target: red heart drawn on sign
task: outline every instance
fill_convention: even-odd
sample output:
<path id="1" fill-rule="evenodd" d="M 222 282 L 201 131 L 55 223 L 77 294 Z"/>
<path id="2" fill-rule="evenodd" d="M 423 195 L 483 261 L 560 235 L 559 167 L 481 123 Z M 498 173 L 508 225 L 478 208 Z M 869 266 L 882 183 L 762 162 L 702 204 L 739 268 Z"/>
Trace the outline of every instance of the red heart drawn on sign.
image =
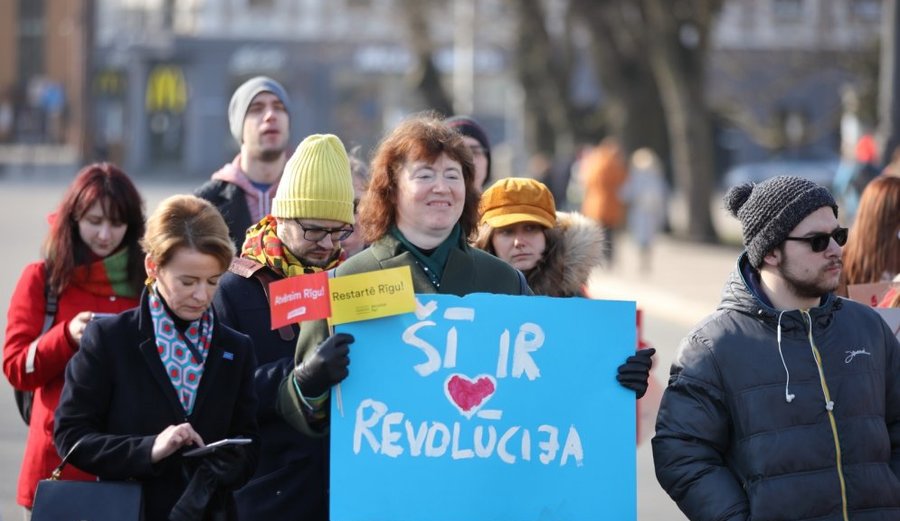
<path id="1" fill-rule="evenodd" d="M 461 374 L 453 374 L 446 379 L 444 387 L 445 394 L 453 405 L 467 418 L 471 418 L 492 396 L 496 389 L 496 382 L 494 378 L 486 374 L 478 375 L 473 379 Z"/>

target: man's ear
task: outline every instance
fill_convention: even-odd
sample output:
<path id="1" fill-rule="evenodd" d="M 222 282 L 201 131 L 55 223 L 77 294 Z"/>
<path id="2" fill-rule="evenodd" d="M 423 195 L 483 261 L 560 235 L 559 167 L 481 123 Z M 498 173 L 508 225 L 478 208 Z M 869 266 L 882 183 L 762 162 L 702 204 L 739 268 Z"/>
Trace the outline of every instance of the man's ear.
<path id="1" fill-rule="evenodd" d="M 763 260 L 763 264 L 773 267 L 779 266 L 782 261 L 783 253 L 780 248 L 776 248 L 766 254 Z"/>

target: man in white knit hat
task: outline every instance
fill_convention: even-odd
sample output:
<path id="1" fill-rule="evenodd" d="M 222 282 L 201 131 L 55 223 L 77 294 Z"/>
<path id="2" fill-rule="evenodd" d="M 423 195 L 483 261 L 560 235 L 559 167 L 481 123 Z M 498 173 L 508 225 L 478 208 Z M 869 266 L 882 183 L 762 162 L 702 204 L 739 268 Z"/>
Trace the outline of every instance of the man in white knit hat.
<path id="1" fill-rule="evenodd" d="M 217 320 L 251 337 L 255 345 L 258 367 L 255 375 L 259 404 L 258 418 L 262 442 L 258 468 L 253 480 L 235 495 L 241 519 L 302 519 L 312 521 L 327 521 L 326 484 L 320 478 L 325 474 L 327 439 L 314 439 L 298 435 L 273 409 L 278 385 L 293 368 L 293 356 L 299 325 L 295 324 L 272 330 L 267 286 L 273 281 L 300 274 L 317 272 L 337 266 L 342 257 L 341 241 L 353 232 L 354 214 L 353 209 L 354 193 L 348 156 L 342 143 L 335 135 L 312 135 L 305 139 L 287 162 L 272 205 L 272 211 L 247 231 L 240 256 L 222 278 L 214 302 Z"/>
<path id="2" fill-rule="evenodd" d="M 273 197 L 276 192 L 287 158 L 287 150 L 289 138 L 289 98 L 283 86 L 273 79 L 263 76 L 257 76 L 248 80 L 236 89 L 230 101 L 228 110 L 229 126 L 232 135 L 240 147 L 240 152 L 233 160 L 214 173 L 210 180 L 196 190 L 195 195 L 211 202 L 222 214 L 229 228 L 229 233 L 237 248 L 241 248 L 247 228 L 270 212 Z"/>

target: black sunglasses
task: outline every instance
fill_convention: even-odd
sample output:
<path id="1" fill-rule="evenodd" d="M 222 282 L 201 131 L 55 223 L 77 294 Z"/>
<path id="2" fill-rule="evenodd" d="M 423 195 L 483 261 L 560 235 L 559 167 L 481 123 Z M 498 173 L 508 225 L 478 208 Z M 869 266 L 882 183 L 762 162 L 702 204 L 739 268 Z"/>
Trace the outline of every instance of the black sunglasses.
<path id="1" fill-rule="evenodd" d="M 303 236 L 307 241 L 314 242 L 322 241 L 326 236 L 330 235 L 332 242 L 342 241 L 348 238 L 353 233 L 354 229 L 352 226 L 343 228 L 333 229 L 309 226 L 306 226 L 300 221 L 296 219 L 294 220 L 303 231 Z"/>
<path id="2" fill-rule="evenodd" d="M 844 246 L 848 238 L 848 228 L 839 227 L 829 233 L 820 232 L 807 237 L 786 237 L 786 240 L 791 240 L 808 242 L 813 252 L 824 252 L 828 247 L 832 237 L 839 246 Z"/>

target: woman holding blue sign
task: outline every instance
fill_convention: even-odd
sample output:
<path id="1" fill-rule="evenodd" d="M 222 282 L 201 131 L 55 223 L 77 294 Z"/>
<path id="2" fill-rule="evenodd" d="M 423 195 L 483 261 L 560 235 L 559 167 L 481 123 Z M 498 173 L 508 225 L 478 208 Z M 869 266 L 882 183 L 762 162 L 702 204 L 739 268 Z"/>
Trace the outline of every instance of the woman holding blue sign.
<path id="1" fill-rule="evenodd" d="M 115 316 L 91 321 L 82 336 L 81 347 L 66 367 L 65 383 L 56 417 L 54 436 L 60 455 L 72 451 L 70 463 L 105 480 L 138 480 L 143 487 L 144 520 L 236 519 L 232 491 L 246 483 L 255 468 L 258 447 L 255 392 L 252 380 L 256 362 L 250 339 L 217 322 L 211 304 L 219 280 L 233 259 L 234 247 L 221 214 L 208 202 L 193 196 L 180 195 L 164 200 L 148 220 L 142 243 L 148 282 L 138 307 Z M 185 450 L 227 438 L 243 438 L 244 445 L 231 445 L 193 456 Z"/>
<path id="2" fill-rule="evenodd" d="M 370 185 L 360 204 L 358 222 L 370 247 L 354 256 L 334 270 L 336 277 L 403 266 L 411 267 L 414 292 L 451 294 L 461 296 L 477 292 L 516 295 L 532 294 L 522 273 L 499 259 L 468 245 L 468 239 L 475 230 L 478 218 L 479 191 L 474 184 L 474 168 L 471 152 L 460 135 L 434 115 L 424 114 L 405 120 L 382 141 L 373 158 Z M 291 425 L 309 435 L 326 431 L 329 390 L 348 375 L 350 335 L 341 333 L 329 336 L 326 321 L 305 323 L 301 331 L 295 356 L 296 370 L 282 383 L 277 406 L 279 411 Z"/>

